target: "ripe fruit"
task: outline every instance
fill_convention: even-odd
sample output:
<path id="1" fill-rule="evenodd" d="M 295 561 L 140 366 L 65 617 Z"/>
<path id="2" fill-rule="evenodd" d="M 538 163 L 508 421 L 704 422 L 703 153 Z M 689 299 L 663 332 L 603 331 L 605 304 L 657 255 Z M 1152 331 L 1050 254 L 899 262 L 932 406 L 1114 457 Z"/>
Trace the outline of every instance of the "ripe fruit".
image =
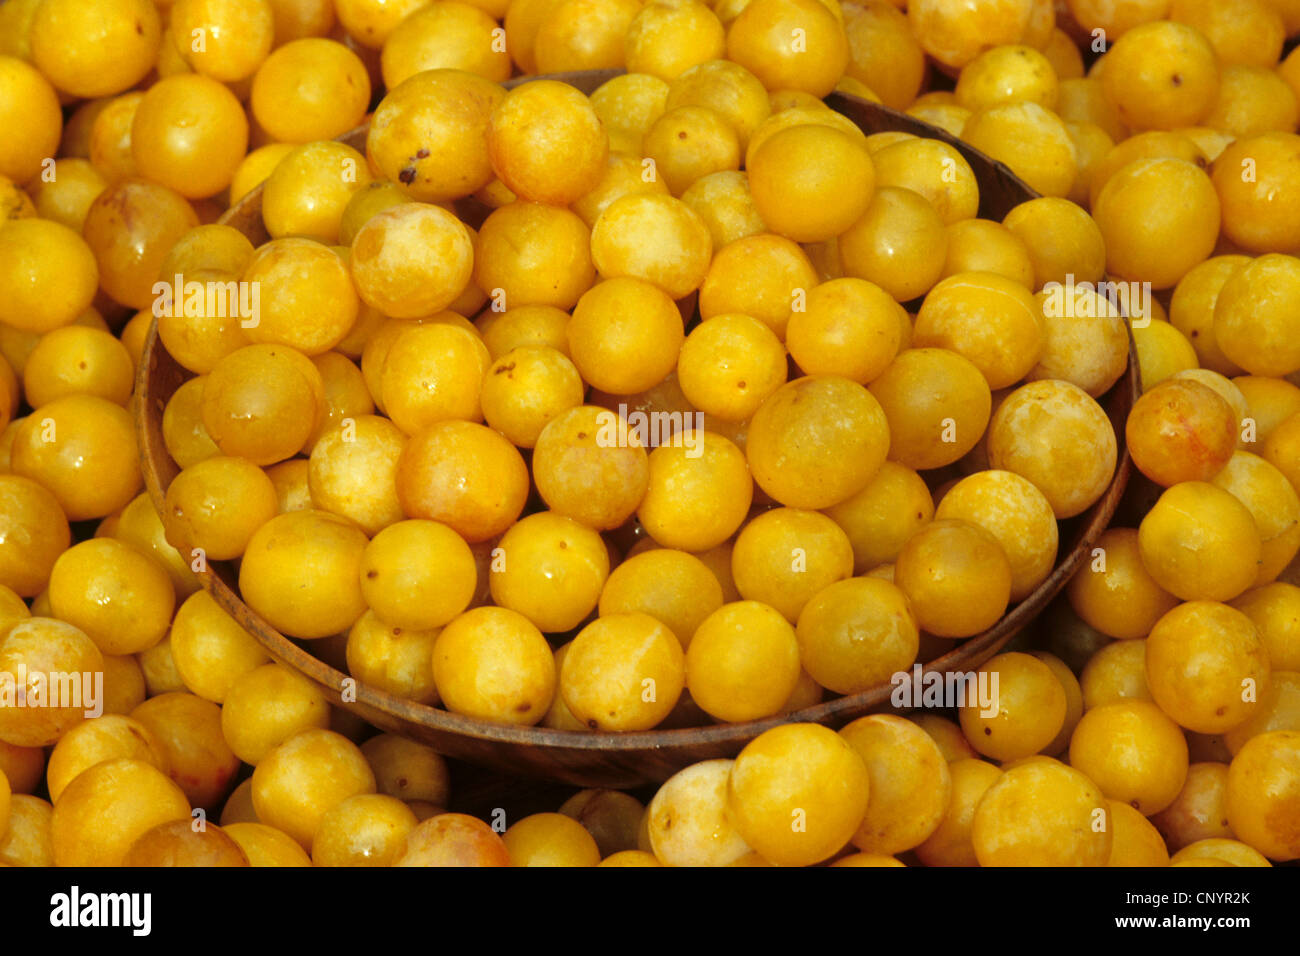
<path id="1" fill-rule="evenodd" d="M 992 399 L 987 380 L 972 362 L 954 351 L 938 348 L 911 348 L 901 351 L 891 364 L 870 383 L 869 390 L 879 403 L 888 423 L 890 459 L 912 469 L 925 470 L 951 464 L 966 455 L 980 441 L 988 424 Z"/>
<path id="2" fill-rule="evenodd" d="M 502 607 L 484 607 L 467 611 L 444 627 L 433 649 L 433 679 L 448 710 L 485 720 L 526 725 L 538 722 L 549 707 L 556 686 L 554 658 L 539 630 L 522 614 Z"/>
<path id="3" fill-rule="evenodd" d="M 1022 386 L 1005 399 L 989 424 L 988 457 L 991 467 L 1015 472 L 1035 484 L 1045 494 L 1058 518 L 1070 517 L 1084 511 L 1101 497 L 1113 476 L 1117 458 L 1115 434 L 1108 418 L 1099 405 L 1081 389 L 1069 383 L 1055 380 L 1042 380 Z"/>
<path id="4" fill-rule="evenodd" d="M 739 239 L 717 250 L 710 263 L 699 289 L 699 306 L 701 317 L 706 319 L 725 314 L 744 314 L 763 321 L 780 339 L 784 339 L 794 304 L 818 285 L 817 275 L 807 255 L 799 245 L 783 237 L 765 233 Z"/>
<path id="5" fill-rule="evenodd" d="M 487 423 L 520 447 L 533 447 L 547 424 L 562 412 L 581 405 L 585 386 L 577 370 L 563 353 L 546 346 L 524 346 L 505 353 L 485 373 L 480 399 Z"/>
<path id="6" fill-rule="evenodd" d="M 650 536 L 662 546 L 696 552 L 707 551 L 721 544 L 737 531 L 747 516 L 753 493 L 753 484 L 742 452 L 729 440 L 712 432 L 689 429 L 678 433 L 651 453 L 648 459 L 648 479 L 645 494 L 637 510 L 637 517 Z"/>
<path id="7" fill-rule="evenodd" d="M 990 105 L 972 114 L 961 129 L 961 138 L 994 158 L 1004 162 L 1031 187 L 1044 196 L 1063 197 L 1069 193 L 1078 174 L 1077 153 L 1065 125 L 1055 113 L 1031 100 Z"/>
<path id="8" fill-rule="evenodd" d="M 286 741 L 263 758 L 254 772 L 252 788 L 253 803 L 258 819 L 288 834 L 309 852 L 328 811 L 350 796 L 375 792 L 375 778 L 359 748 L 345 737 L 330 730 L 311 729 L 303 731 Z"/>
<path id="9" fill-rule="evenodd" d="M 88 693 L 84 699 L 77 689 L 83 679 L 88 681 L 103 670 L 103 656 L 91 639 L 77 627 L 50 617 L 33 616 L 14 623 L 0 641 L 0 671 L 7 675 L 7 695 L 23 690 L 26 707 L 6 706 L 0 713 L 0 741 L 22 747 L 43 747 L 55 743 L 72 727 L 84 721 L 92 704 Z M 75 683 L 64 686 L 57 701 L 50 696 L 56 689 L 47 675 L 70 675 Z M 26 675 L 24 684 L 17 684 L 20 675 Z"/>
<path id="10" fill-rule="evenodd" d="M 1126 423 L 1127 444 L 1136 466 L 1157 484 L 1168 487 L 1183 481 L 1208 481 L 1221 471 L 1231 457 L 1237 443 L 1238 417 L 1228 402 L 1211 388 L 1196 381 L 1175 378 L 1164 381 L 1143 394 L 1133 406 Z"/>
<path id="11" fill-rule="evenodd" d="M 921 46 L 944 67 L 955 70 L 964 66 L 989 47 L 1022 42 L 1031 22 L 1032 4 L 1027 0 L 1000 0 L 974 8 L 947 0 L 921 0 L 908 4 L 908 19 Z"/>
<path id="12" fill-rule="evenodd" d="M 1256 712 L 1269 680 L 1269 659 L 1253 623 L 1243 613 L 1217 602 L 1196 600 L 1176 607 L 1158 621 L 1146 642 L 1146 671 L 1152 696 L 1161 709 L 1186 729 L 1205 734 L 1220 733 L 1240 724 Z"/>
<path id="13" fill-rule="evenodd" d="M 762 718 L 779 712 L 794 691 L 800 676 L 800 651 L 793 627 L 778 611 L 754 599 L 725 605 L 705 618 L 695 630 L 686 654 L 686 677 L 693 699 L 705 712 L 719 720 L 737 722 Z"/>
<path id="14" fill-rule="evenodd" d="M 1290 255 L 1267 254 L 1243 264 L 1229 275 L 1220 292 L 1214 308 L 1213 335 L 1225 357 L 1253 375 L 1282 377 L 1300 369 L 1300 352 L 1296 348 L 1294 318 L 1282 305 L 1300 288 L 1300 259 Z"/>
<path id="15" fill-rule="evenodd" d="M 1112 867 L 1164 866 L 1169 864 L 1169 853 L 1159 832 L 1151 822 L 1130 804 L 1108 799 L 1107 803 L 1113 835 L 1111 854 L 1106 865 Z"/>
<path id="16" fill-rule="evenodd" d="M 948 763 L 931 737 L 910 721 L 893 715 L 871 715 L 854 721 L 839 731 L 865 763 L 870 781 L 867 811 L 853 839 L 854 846 L 866 853 L 889 855 L 914 848 L 928 838 L 939 826 L 948 808 L 952 785 Z"/>
<path id="17" fill-rule="evenodd" d="M 1041 313 L 1029 291 L 1021 284 L 996 274 L 972 272 L 947 277 L 935 285 L 926 296 L 916 316 L 913 338 L 914 348 L 936 347 L 949 349 L 971 361 L 985 377 L 991 389 L 1005 388 L 1019 381 L 1036 365 L 1042 352 L 1044 327 Z"/>
<path id="18" fill-rule="evenodd" d="M 246 602 L 273 626 L 287 634 L 302 638 L 321 638 L 349 628 L 366 609 L 359 582 L 360 559 L 367 542 L 366 536 L 351 520 L 315 510 L 280 514 L 262 525 L 250 539 L 240 566 L 240 591 Z"/>
<path id="19" fill-rule="evenodd" d="M 825 587 L 809 600 L 799 616 L 797 629 L 800 657 L 804 670 L 820 685 L 837 693 L 854 694 L 890 680 L 894 674 L 906 671 L 916 660 L 919 642 L 918 622 L 902 589 L 888 581 L 867 577 L 854 577 Z"/>
<path id="20" fill-rule="evenodd" d="M 787 372 L 786 352 L 777 337 L 766 324 L 750 316 L 732 313 L 715 316 L 700 323 L 683 342 L 677 357 L 677 375 L 683 393 L 693 406 L 706 414 L 730 421 L 747 421 L 773 391 L 785 383 Z M 671 341 L 674 325 L 668 334 Z"/>
<path id="21" fill-rule="evenodd" d="M 799 242 L 819 242 L 841 234 L 861 217 L 870 202 L 874 186 L 873 161 L 859 139 L 828 126 L 812 124 L 790 127 L 765 139 L 748 165 L 749 185 L 758 212 L 771 231 Z"/>
<path id="22" fill-rule="evenodd" d="M 20 184 L 29 182 L 40 172 L 44 158 L 54 156 L 59 145 L 62 123 L 58 97 L 45 76 L 30 64 L 11 55 L 0 56 L 0 101 L 4 104 L 0 118 L 6 128 L 23 131 L 21 136 L 12 134 L 0 150 L 0 174 Z"/>
<path id="23" fill-rule="evenodd" d="M 57 498 L 36 481 L 16 475 L 2 475 L 0 479 L 0 569 L 0 584 L 13 591 L 20 597 L 34 597 L 45 589 L 53 566 L 70 543 L 71 535 L 68 522 Z"/>
<path id="24" fill-rule="evenodd" d="M 1059 534 L 1054 513 L 1046 497 L 1030 482 L 1012 472 L 989 469 L 969 476 L 959 481 L 944 494 L 935 513 L 935 518 L 964 520 L 989 532 L 1000 544 L 1011 567 L 1012 581 L 1010 600 L 1018 601 L 1029 595 L 1050 573 L 1055 563 Z"/>
<path id="25" fill-rule="evenodd" d="M 727 786 L 727 817 L 745 842 L 767 860 L 785 866 L 810 865 L 828 858 L 848 842 L 860 826 L 868 805 L 870 778 L 863 760 L 845 738 L 820 725 L 801 723 L 780 726 L 764 732 L 741 751 L 732 767 Z"/>
<path id="26" fill-rule="evenodd" d="M 1152 818 L 1171 851 L 1176 852 L 1191 844 L 1202 840 L 1231 838 L 1232 832 L 1227 819 L 1226 798 L 1228 766 L 1220 763 L 1202 762 L 1189 765 L 1184 785 L 1172 804 Z"/>
<path id="27" fill-rule="evenodd" d="M 1107 66 L 1101 79 L 1107 98 L 1118 107 L 1120 119 L 1131 129 L 1171 129 L 1196 125 L 1209 110 L 1218 91 L 1219 71 L 1213 48 L 1200 31 L 1183 23 L 1160 20 L 1134 27 L 1116 40 L 1106 59 Z"/>
<path id="28" fill-rule="evenodd" d="M 685 684 L 685 662 L 680 643 L 669 629 L 649 615 L 636 612 L 605 615 L 584 628 L 572 642 L 560 668 L 559 690 L 574 718 L 592 729 L 615 731 L 647 730 L 659 724 L 675 706 Z"/>
<path id="29" fill-rule="evenodd" d="M 518 452 L 502 435 L 476 423 L 450 420 L 438 422 L 413 435 L 402 450 L 397 469 L 397 495 L 406 516 L 440 521 L 462 535 L 471 545 L 502 534 L 522 512 L 529 490 L 528 469 Z"/>
<path id="30" fill-rule="evenodd" d="M 994 657 L 977 672 L 976 679 L 967 685 L 966 698 L 958 702 L 958 716 L 964 734 L 973 749 L 989 757 L 1006 762 L 1037 754 L 1054 741 L 1066 718 L 1067 698 L 1064 688 L 1048 664 L 1034 656 L 1018 652 L 1010 652 Z"/>
<path id="31" fill-rule="evenodd" d="M 852 575 L 853 555 L 848 537 L 834 521 L 820 513 L 788 508 L 777 508 L 759 515 L 748 522 L 737 537 L 732 552 L 732 571 L 737 588 L 747 600 L 760 601 L 777 610 L 793 624 L 809 599 L 831 584 Z"/>
<path id="32" fill-rule="evenodd" d="M 609 205 L 596 220 L 591 232 L 591 258 L 601 276 L 606 279 L 628 276 L 650 282 L 674 299 L 679 299 L 699 288 L 710 268 L 712 240 L 706 225 L 690 207 L 675 197 L 651 193 L 625 195 Z"/>
<path id="33" fill-rule="evenodd" d="M 563 208 L 520 200 L 508 203 L 495 211 L 484 221 L 474 244 L 474 284 L 494 299 L 495 307 L 548 306 L 570 310 L 591 287 L 595 274 L 591 250 L 591 235 L 587 226 L 577 215 Z"/>
<path id="34" fill-rule="evenodd" d="M 985 792 L 976 809 L 971 831 L 976 858 L 981 866 L 1102 866 L 1109 858 L 1113 838 L 1108 806 L 1100 789 L 1082 773 L 1051 758 L 1033 758 L 1008 769 Z"/>
<path id="35" fill-rule="evenodd" d="M 1290 823 L 1295 819 L 1294 811 L 1300 796 L 1300 733 L 1293 731 L 1275 731 L 1254 738 L 1246 744 L 1233 760 L 1229 768 L 1227 787 L 1227 814 L 1233 830 L 1241 840 L 1270 858 L 1279 861 L 1289 861 L 1300 857 L 1300 844 Z"/>
<path id="36" fill-rule="evenodd" d="M 190 805 L 179 787 L 154 766 L 139 760 L 124 758 L 99 763 L 76 777 L 63 792 L 50 822 L 50 837 L 55 865 L 72 866 L 121 866 L 127 853 L 136 839 L 157 825 L 177 819 L 189 823 Z"/>
<path id="37" fill-rule="evenodd" d="M 610 560 L 603 541 L 595 531 L 570 518 L 546 512 L 538 512 L 521 520 L 502 536 L 496 547 L 490 586 L 493 600 L 498 606 L 520 612 L 543 632 L 556 633 L 568 631 L 580 624 L 595 607 L 609 573 Z"/>
<path id="38" fill-rule="evenodd" d="M 411 318 L 437 313 L 454 302 L 470 280 L 474 257 L 473 241 L 467 228 L 455 216 L 436 206 L 419 203 L 405 203 L 380 212 L 363 226 L 354 240 L 350 259 L 352 276 L 362 300 L 389 316 Z"/>
<path id="39" fill-rule="evenodd" d="M 941 637 L 957 638 L 971 636 L 992 626 L 1001 616 L 1009 602 L 1012 580 L 1011 568 L 1004 551 L 994 536 L 979 526 L 957 519 L 934 520 L 919 530 L 907 542 L 895 561 L 894 580 L 907 597 L 923 630 Z"/>
<path id="40" fill-rule="evenodd" d="M 1261 550 L 1260 532 L 1251 513 L 1236 497 L 1214 485 L 1198 481 L 1189 481 L 1175 485 L 1166 490 L 1139 525 L 1139 548 L 1144 566 L 1160 587 L 1186 601 L 1226 601 L 1238 596 L 1256 581 Z M 1233 555 L 1231 561 L 1214 561 L 1208 557 L 1212 553 Z"/>
<path id="41" fill-rule="evenodd" d="M 672 776 L 659 789 L 645 811 L 648 842 L 659 861 L 668 866 L 729 866 L 751 850 L 727 818 L 727 787 L 734 760 L 709 760 L 692 765 Z"/>
<path id="42" fill-rule="evenodd" d="M 267 465 L 289 458 L 304 447 L 315 428 L 323 386 L 319 371 L 299 353 L 286 346 L 259 344 L 237 349 L 219 360 L 204 380 L 201 403 L 203 427 L 223 454 L 247 459 L 257 465 Z"/>
<path id="43" fill-rule="evenodd" d="M 493 169 L 507 187 L 522 199 L 561 205 L 577 200 L 599 177 L 608 153 L 608 138 L 588 99 L 568 84 L 544 80 L 525 84 L 509 92 L 493 109 L 487 129 L 488 150 Z"/>
<path id="44" fill-rule="evenodd" d="M 381 66 L 384 84 L 391 89 L 413 75 L 432 69 L 457 69 L 474 73 L 496 82 L 503 82 L 510 74 L 510 57 L 504 48 L 497 23 L 485 12 L 470 4 L 441 2 L 434 6 L 406 9 L 406 15 L 398 14 L 399 19 L 382 44 Z"/>
<path id="45" fill-rule="evenodd" d="M 950 761 L 948 766 L 951 782 L 951 794 L 947 810 L 940 824 L 927 839 L 916 848 L 917 857 L 927 866 L 976 866 L 977 861 L 971 835 L 973 818 L 981 798 L 991 785 L 1002 776 L 1002 771 L 991 763 L 967 757 Z"/>
<path id="46" fill-rule="evenodd" d="M 70 324 L 89 306 L 99 280 L 99 272 L 92 250 L 82 238 L 66 226 L 49 220 L 32 218 L 0 222 L 0 322 L 23 331 L 41 333 Z"/>
<path id="47" fill-rule="evenodd" d="M 819 98 L 827 95 L 841 76 L 848 61 L 848 44 L 842 25 L 828 7 L 817 0 L 756 0 L 746 5 L 727 30 L 727 57 L 752 71 L 769 90 L 793 89 L 806 91 Z"/>
<path id="48" fill-rule="evenodd" d="M 557 813 L 538 813 L 526 817 L 509 827 L 502 838 L 510 857 L 512 867 L 530 867 L 594 866 L 599 862 L 600 854 L 594 839 L 581 824 L 565 815 Z"/>
<path id="49" fill-rule="evenodd" d="M 1212 172 L 1213 183 L 1221 201 L 1224 233 L 1227 238 L 1251 253 L 1293 253 L 1300 244 L 1296 211 L 1300 206 L 1300 192 L 1294 187 L 1298 160 L 1296 150 L 1300 137 L 1289 131 L 1275 131 L 1240 139 L 1225 148 L 1214 164 Z"/>
<path id="50" fill-rule="evenodd" d="M 1145 816 L 1160 812 L 1172 803 L 1183 787 L 1187 772 L 1187 745 L 1181 729 L 1154 704 L 1139 699 L 1106 704 L 1087 711 L 1076 728 L 1070 742 L 1070 763 L 1097 783 L 1108 797 L 1131 805 Z"/>
<path id="51" fill-rule="evenodd" d="M 485 138 L 490 112 L 505 96 L 500 87 L 479 76 L 459 71 L 445 70 L 419 73 L 390 90 L 373 113 L 365 151 L 382 174 L 415 200 L 426 202 L 459 198 L 485 187 L 494 177 Z"/>
<path id="52" fill-rule="evenodd" d="M 940 278 L 945 262 L 948 241 L 942 218 L 932 205 L 917 193 L 899 187 L 881 186 L 876 191 L 861 217 L 838 237 L 838 247 L 844 274 L 875 283 L 900 302 L 905 302 L 925 293 Z"/>
<path id="53" fill-rule="evenodd" d="M 1107 270 L 1117 278 L 1151 283 L 1153 289 L 1171 288 L 1192 268 L 1209 257 L 1214 248 L 1220 226 L 1220 201 L 1205 171 L 1181 159 L 1159 158 L 1134 161 L 1108 178 L 1093 204 L 1093 215 L 1105 241 Z"/>
<path id="54" fill-rule="evenodd" d="M 824 282 L 809 291 L 803 309 L 791 313 L 786 329 L 786 345 L 799 368 L 810 375 L 837 375 L 868 385 L 884 371 L 895 358 L 901 344 L 902 307 L 880 287 L 861 279 L 841 278 Z M 710 414 L 714 411 L 695 401 L 696 405 Z"/>
<path id="55" fill-rule="evenodd" d="M 702 106 L 679 106 L 670 109 L 657 119 L 645 134 L 641 150 L 674 195 L 681 196 L 693 183 L 712 173 L 738 169 L 741 161 L 741 149 L 737 133 L 725 117 L 715 110 Z"/>
<path id="56" fill-rule="evenodd" d="M 570 356 L 584 380 L 601 390 L 616 394 L 634 394 L 655 386 L 675 367 L 684 337 L 680 313 L 669 296 L 645 280 L 629 277 L 617 277 L 608 279 L 586 292 L 578 301 L 567 327 Z"/>
<path id="57" fill-rule="evenodd" d="M 752 418 L 745 452 L 756 483 L 780 503 L 793 507 L 816 509 L 836 505 L 862 489 L 874 475 L 887 455 L 890 430 L 880 403 L 865 388 L 849 380 L 830 376 L 807 376 L 784 385 L 765 401 Z"/>
<path id="58" fill-rule="evenodd" d="M 272 4 L 263 0 L 179 0 L 173 5 L 169 32 L 181 58 L 195 71 L 224 83 L 245 80 L 266 60 L 274 39 L 275 15 Z"/>
<path id="59" fill-rule="evenodd" d="M 542 429 L 533 452 L 532 469 L 538 492 L 551 510 L 576 519 L 598 530 L 614 529 L 625 522 L 636 510 L 645 496 L 649 480 L 648 456 L 641 438 L 618 412 L 585 404 L 561 413 Z M 527 494 L 528 476 L 525 468 L 518 508 L 510 520 L 520 511 Z"/>
<path id="60" fill-rule="evenodd" d="M 995 47 L 982 53 L 963 68 L 954 91 L 959 103 L 969 109 L 976 110 L 998 103 L 1025 101 L 1035 102 L 1049 110 L 1057 108 L 1058 78 L 1046 56 L 1030 46 L 1007 45 Z"/>
<path id="61" fill-rule="evenodd" d="M 170 579 L 160 564 L 128 545 L 110 538 L 85 541 L 67 550 L 55 563 L 51 572 L 48 592 L 51 609 L 58 618 L 80 629 L 93 640 L 103 653 L 118 655 L 138 653 L 157 644 L 167 632 L 174 606 L 174 593 Z"/>
<path id="62" fill-rule="evenodd" d="M 875 169 L 877 185 L 907 188 L 924 196 L 934 207 L 946 226 L 971 220 L 977 213 L 980 198 L 978 182 L 967 160 L 956 148 L 940 140 L 916 137 L 883 146 L 872 154 L 872 163 Z"/>
<path id="63" fill-rule="evenodd" d="M 40 5 L 32 16 L 29 38 L 32 62 L 57 89 L 74 97 L 89 98 L 107 96 L 128 90 L 146 76 L 157 58 L 161 32 L 160 18 L 156 7 L 147 0 L 52 0 Z"/>
<path id="64" fill-rule="evenodd" d="M 499 866 L 511 866 L 510 855 L 501 837 L 486 823 L 474 817 L 457 813 L 442 813 L 424 820 L 407 834 L 406 840 L 393 865 L 399 867 Z"/>
<path id="65" fill-rule="evenodd" d="M 36 481 L 52 492 L 69 521 L 106 517 L 129 503 L 140 488 L 141 480 L 131 416 L 124 408 L 93 395 L 69 395 L 51 402 L 23 420 L 15 432 L 10 456 L 13 473 Z"/>
<path id="66" fill-rule="evenodd" d="M 1071 606 L 1083 620 L 1105 634 L 1118 639 L 1136 639 L 1145 637 L 1157 621 L 1177 604 L 1177 599 L 1158 585 L 1141 562 L 1138 530 L 1129 528 L 1110 528 L 1097 540 L 1096 549 L 1100 550 L 1100 563 L 1094 550 L 1094 559 L 1080 569 L 1071 580 L 1067 592 Z"/>
<path id="67" fill-rule="evenodd" d="M 237 98 L 218 81 L 198 74 L 182 74 L 161 80 L 149 89 L 135 113 L 130 138 L 133 159 L 140 174 L 175 190 L 187 198 L 202 198 L 213 195 L 230 185 L 236 167 L 247 148 L 248 122 Z"/>

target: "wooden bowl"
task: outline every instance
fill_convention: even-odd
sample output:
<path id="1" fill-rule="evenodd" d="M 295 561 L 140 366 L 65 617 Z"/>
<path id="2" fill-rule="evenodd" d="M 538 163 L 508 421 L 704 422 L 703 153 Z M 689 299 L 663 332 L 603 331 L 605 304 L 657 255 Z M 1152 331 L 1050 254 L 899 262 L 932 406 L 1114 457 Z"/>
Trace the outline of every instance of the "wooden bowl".
<path id="1" fill-rule="evenodd" d="M 237 572 L 233 562 L 215 562 L 198 578 L 217 603 L 259 641 L 272 658 L 304 675 L 336 703 L 382 729 L 419 740 L 443 754 L 505 772 L 581 786 L 629 787 L 663 780 L 686 765 L 705 759 L 732 756 L 761 732 L 788 721 L 810 721 L 837 726 L 868 713 L 889 709 L 892 684 L 884 684 L 792 713 L 749 722 L 630 733 L 576 732 L 493 724 L 402 699 L 357 683 L 354 701 L 343 699 L 345 675 L 280 633 L 242 602 L 236 588 Z M 1124 420 L 1138 393 L 1136 353 L 1130 343 L 1129 369 L 1102 401 L 1114 425 L 1120 450 L 1116 471 L 1104 496 L 1083 514 L 1061 523 L 1061 558 L 1048 578 L 989 630 L 955 645 L 951 651 L 925 665 L 925 671 L 968 671 L 978 668 L 1024 628 L 1066 584 L 1108 525 L 1126 485 L 1132 465 L 1124 444 Z M 963 154 L 976 173 L 981 193 L 980 216 L 1000 220 L 1011 207 L 1037 195 L 1004 166 L 941 130 L 893 110 L 853 97 L 833 93 L 826 102 L 868 132 L 899 130 L 948 142 Z M 162 514 L 164 492 L 179 470 L 165 448 L 161 427 L 164 405 L 189 374 L 174 361 L 157 338 L 155 322 L 146 343 L 138 379 L 135 415 L 145 478 L 153 503 Z M 261 218 L 260 186 L 229 210 L 221 220 L 243 231 L 256 245 L 268 240 Z M 619 71 L 592 71 L 554 76 L 588 93 Z M 339 139 L 363 151 L 367 128 L 363 125 Z"/>

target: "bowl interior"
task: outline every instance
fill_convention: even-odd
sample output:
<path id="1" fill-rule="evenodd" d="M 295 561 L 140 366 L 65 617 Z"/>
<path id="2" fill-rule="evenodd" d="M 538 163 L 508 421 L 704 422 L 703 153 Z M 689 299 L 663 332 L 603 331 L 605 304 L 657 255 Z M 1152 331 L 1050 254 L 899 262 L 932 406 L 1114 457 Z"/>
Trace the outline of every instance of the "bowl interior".
<path id="1" fill-rule="evenodd" d="M 233 562 L 213 562 L 198 578 L 217 603 L 255 637 L 272 658 L 306 676 L 334 702 L 380 728 L 422 741 L 445 755 L 515 774 L 533 776 L 574 785 L 627 787 L 662 780 L 691 762 L 733 755 L 762 731 L 788 721 L 812 721 L 834 726 L 890 707 L 891 684 L 882 684 L 857 694 L 835 698 L 793 713 L 749 722 L 633 733 L 576 732 L 492 724 L 399 698 L 358 682 L 275 630 L 240 599 L 236 586 L 237 572 Z M 1113 479 L 1103 496 L 1083 514 L 1060 523 L 1061 545 L 1052 575 L 987 631 L 958 643 L 937 659 L 924 663 L 924 671 L 968 671 L 979 667 L 1036 617 L 1076 571 L 1111 520 L 1128 480 L 1132 466 L 1124 443 L 1124 421 L 1138 393 L 1137 361 L 1130 335 L 1129 366 L 1124 376 L 1101 400 L 1115 428 L 1120 453 Z M 155 507 L 162 513 L 164 493 L 179 470 L 166 449 L 162 433 L 162 413 L 172 394 L 191 374 L 176 363 L 159 341 L 155 320 L 147 338 L 137 384 L 135 416 L 146 483 Z M 976 173 L 981 192 L 980 217 L 1000 220 L 1014 206 L 1037 195 L 1004 166 L 943 131 L 886 107 L 836 92 L 826 102 L 870 133 L 894 129 L 946 141 L 962 153 Z M 258 186 L 221 217 L 258 245 L 269 239 L 261 220 L 261 190 Z M 620 71 L 592 71 L 553 76 L 589 93 Z M 339 138 L 364 152 L 367 129 L 364 125 Z"/>

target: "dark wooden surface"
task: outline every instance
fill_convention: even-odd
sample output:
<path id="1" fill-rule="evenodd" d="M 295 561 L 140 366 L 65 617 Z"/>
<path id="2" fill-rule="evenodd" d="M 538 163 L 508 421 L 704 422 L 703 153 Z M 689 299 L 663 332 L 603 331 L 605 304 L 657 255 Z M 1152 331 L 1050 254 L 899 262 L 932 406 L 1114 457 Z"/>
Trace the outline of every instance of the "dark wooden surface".
<path id="1" fill-rule="evenodd" d="M 813 721 L 836 727 L 862 715 L 888 709 L 892 685 L 885 684 L 790 714 L 750 722 L 638 733 L 589 733 L 491 724 L 397 698 L 360 684 L 355 701 L 341 704 L 376 726 L 424 742 L 445 755 L 496 770 L 576 786 L 630 787 L 663 780 L 686 765 L 705 759 L 732 756 L 762 731 L 788 721 Z M 1102 498 L 1082 515 L 1061 523 L 1061 556 L 1051 576 L 988 631 L 953 645 L 948 653 L 925 664 L 927 672 L 977 669 L 1033 620 L 1061 590 L 1109 524 L 1129 479 L 1131 464 L 1124 442 L 1124 421 L 1138 391 L 1136 355 L 1131 343 L 1129 371 L 1101 401 L 1115 426 L 1120 453 L 1115 476 Z M 966 157 L 980 182 L 982 216 L 1000 220 L 1011 207 L 1037 195 L 1006 168 L 946 133 L 903 114 L 854 97 L 834 93 L 826 102 L 869 132 L 900 130 L 948 141 Z M 174 361 L 156 337 L 156 322 L 149 334 L 140 368 L 135 413 L 145 478 L 152 499 L 161 512 L 165 490 L 178 471 L 162 442 L 161 419 L 167 400 L 189 374 Z M 279 633 L 240 600 L 233 565 L 219 563 L 198 577 L 216 601 L 256 638 L 273 658 L 304 675 L 340 703 L 346 674 L 321 661 Z M 222 221 L 243 231 L 257 245 L 268 238 L 261 220 L 261 190 L 258 186 L 227 212 Z M 588 94 L 618 71 L 557 75 Z M 364 151 L 365 126 L 339 138 Z"/>

